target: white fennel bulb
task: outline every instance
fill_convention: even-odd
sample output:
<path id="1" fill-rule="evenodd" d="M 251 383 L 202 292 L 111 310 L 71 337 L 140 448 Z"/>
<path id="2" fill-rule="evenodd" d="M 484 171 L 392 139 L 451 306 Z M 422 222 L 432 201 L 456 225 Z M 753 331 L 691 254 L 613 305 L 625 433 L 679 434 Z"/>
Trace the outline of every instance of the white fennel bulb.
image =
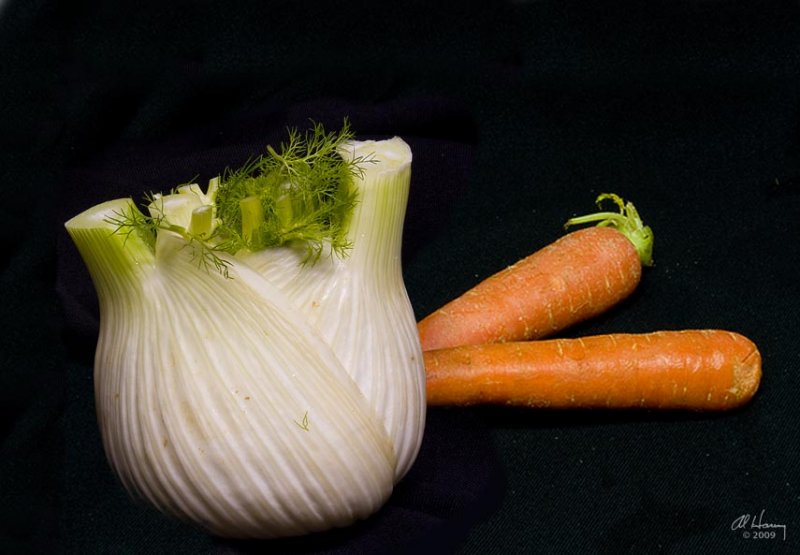
<path id="1" fill-rule="evenodd" d="M 424 372 L 414 317 L 403 283 L 400 261 L 402 226 L 409 186 L 411 152 L 402 140 L 355 143 L 346 126 L 339 134 L 327 134 L 317 126 L 303 137 L 292 131 L 289 143 L 243 169 L 214 179 L 205 194 L 196 185 L 180 187 L 175 194 L 152 196 L 148 216 L 141 213 L 131 199 L 111 200 L 88 210 L 65 223 L 90 272 L 100 303 L 100 327 L 95 360 L 95 396 L 99 426 L 108 460 L 126 488 L 163 511 L 201 525 L 217 535 L 242 538 L 264 538 L 298 535 L 347 525 L 378 511 L 416 458 L 424 427 Z"/>
<path id="2" fill-rule="evenodd" d="M 410 148 L 401 138 L 383 141 L 365 141 L 345 143 L 341 149 L 342 155 L 350 159 L 367 158 L 371 160 L 355 180 L 358 201 L 349 224 L 347 236 L 351 247 L 347 257 L 326 256 L 309 269 L 300 264 L 303 252 L 290 248 L 256 252 L 244 259 L 284 292 L 321 333 L 381 416 L 395 447 L 397 458 L 396 477 L 400 478 L 408 471 L 416 456 L 420 444 L 425 414 L 424 373 L 420 343 L 412 307 L 403 284 L 401 257 L 403 223 L 409 191 L 412 155 Z"/>

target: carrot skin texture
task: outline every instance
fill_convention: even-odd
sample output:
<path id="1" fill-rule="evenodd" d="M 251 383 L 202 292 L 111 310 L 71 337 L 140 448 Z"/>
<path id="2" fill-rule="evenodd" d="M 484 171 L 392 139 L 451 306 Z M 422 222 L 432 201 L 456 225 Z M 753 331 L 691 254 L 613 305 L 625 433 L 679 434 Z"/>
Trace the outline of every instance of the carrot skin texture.
<path id="1" fill-rule="evenodd" d="M 646 334 L 611 334 L 572 339 L 556 339 L 466 346 L 425 352 L 428 406 L 492 404 L 558 409 L 565 408 L 587 409 L 594 408 L 625 409 L 631 408 L 722 411 L 735 408 L 748 402 L 758 389 L 761 377 L 761 356 L 755 344 L 741 334 L 720 330 L 658 331 Z"/>
<path id="2" fill-rule="evenodd" d="M 593 227 L 571 232 L 549 245 L 488 278 L 419 322 L 418 327 L 423 351 L 467 345 L 543 338 L 574 324 L 600 314 L 629 296 L 640 282 L 642 270 L 639 255 L 630 240 L 611 227 Z"/>

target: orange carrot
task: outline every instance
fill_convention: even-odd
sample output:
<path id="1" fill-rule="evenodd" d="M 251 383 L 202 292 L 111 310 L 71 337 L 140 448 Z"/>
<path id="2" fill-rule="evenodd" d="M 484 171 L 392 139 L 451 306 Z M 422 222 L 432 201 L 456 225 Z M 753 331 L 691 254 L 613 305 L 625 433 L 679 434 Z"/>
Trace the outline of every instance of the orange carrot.
<path id="1" fill-rule="evenodd" d="M 569 233 L 550 245 L 492 276 L 420 321 L 418 327 L 423 351 L 466 345 L 542 338 L 569 326 L 602 313 L 631 294 L 641 279 L 641 266 L 652 264 L 652 231 L 642 223 L 634 206 L 611 194 L 598 196 L 598 206 L 605 199 L 612 199 L 620 208 L 620 213 L 602 212 L 569 220 L 567 226 L 600 220 L 598 226 Z"/>
<path id="2" fill-rule="evenodd" d="M 722 330 L 659 331 L 646 334 L 619 334 L 592 336 L 579 339 L 555 339 L 527 342 L 514 342 L 467 346 L 424 352 L 427 377 L 428 405 L 460 405 L 493 404 L 548 408 L 634 408 L 712 410 L 732 409 L 749 401 L 758 389 L 761 375 L 761 357 L 756 345 L 742 335 Z"/>

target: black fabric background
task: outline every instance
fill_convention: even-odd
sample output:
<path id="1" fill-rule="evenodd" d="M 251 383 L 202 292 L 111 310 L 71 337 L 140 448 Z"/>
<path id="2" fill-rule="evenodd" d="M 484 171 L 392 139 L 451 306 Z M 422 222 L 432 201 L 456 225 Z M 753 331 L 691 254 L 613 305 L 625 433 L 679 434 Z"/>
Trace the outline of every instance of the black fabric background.
<path id="1" fill-rule="evenodd" d="M 797 553 L 800 522 L 798 403 L 800 280 L 800 7 L 796 2 L 754 3 L 715 1 L 581 3 L 541 1 L 466 3 L 161 2 L 140 4 L 11 0 L 0 2 L 0 235 L 3 239 L 0 328 L 0 553 L 238 554 L 243 553 Z M 130 500 L 107 468 L 94 421 L 91 368 L 98 323 L 93 287 L 61 224 L 80 211 L 104 200 L 162 190 L 198 175 L 200 182 L 283 138 L 286 126 L 304 127 L 309 117 L 335 128 L 347 115 L 360 138 L 404 137 L 414 150 L 413 180 L 405 231 L 404 267 L 407 289 L 420 318 L 473 284 L 561 236 L 565 218 L 592 210 L 595 195 L 611 190 L 633 201 L 656 234 L 655 263 L 632 298 L 608 313 L 563 335 L 716 327 L 734 330 L 753 338 L 762 351 L 765 378 L 754 402 L 739 411 L 716 415 L 643 412 L 550 412 L 494 408 L 431 410 L 420 459 L 381 513 L 356 527 L 304 539 L 273 542 L 221 542 Z M 730 527 L 736 516 L 764 512 L 763 521 L 787 526 L 787 540 L 748 540 Z"/>

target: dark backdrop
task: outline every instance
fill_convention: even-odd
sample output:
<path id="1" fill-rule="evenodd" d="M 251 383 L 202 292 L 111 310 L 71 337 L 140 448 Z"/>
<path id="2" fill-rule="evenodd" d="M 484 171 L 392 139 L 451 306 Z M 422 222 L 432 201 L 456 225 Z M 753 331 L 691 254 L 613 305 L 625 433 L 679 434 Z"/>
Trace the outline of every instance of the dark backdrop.
<path id="1" fill-rule="evenodd" d="M 169 554 L 457 552 L 462 553 L 779 553 L 799 550 L 800 483 L 797 467 L 800 303 L 800 8 L 797 3 L 706 1 L 580 3 L 555 1 L 463 2 L 181 2 L 137 3 L 36 0 L 0 1 L 0 233 L 3 238 L 0 338 L 0 553 Z M 432 410 L 420 458 L 383 511 L 359 526 L 321 536 L 282 542 L 224 542 L 172 521 L 129 499 L 107 468 L 94 421 L 91 367 L 98 322 L 93 286 L 61 224 L 79 211 L 107 199 L 164 190 L 198 175 L 202 181 L 284 137 L 286 126 L 304 127 L 309 117 L 335 128 L 347 115 L 360 138 L 404 137 L 415 154 L 403 258 L 407 288 L 419 318 L 490 274 L 560 237 L 565 218 L 591 210 L 595 195 L 609 190 L 632 200 L 656 233 L 655 260 L 633 297 L 606 315 L 562 334 L 568 336 L 623 331 L 717 327 L 742 332 L 760 345 L 764 367 L 763 385 L 750 406 L 720 415 L 643 412 L 554 412 L 497 408 Z M 748 540 L 730 527 L 735 517 L 763 512 L 763 521 L 787 526 L 787 540 Z"/>

